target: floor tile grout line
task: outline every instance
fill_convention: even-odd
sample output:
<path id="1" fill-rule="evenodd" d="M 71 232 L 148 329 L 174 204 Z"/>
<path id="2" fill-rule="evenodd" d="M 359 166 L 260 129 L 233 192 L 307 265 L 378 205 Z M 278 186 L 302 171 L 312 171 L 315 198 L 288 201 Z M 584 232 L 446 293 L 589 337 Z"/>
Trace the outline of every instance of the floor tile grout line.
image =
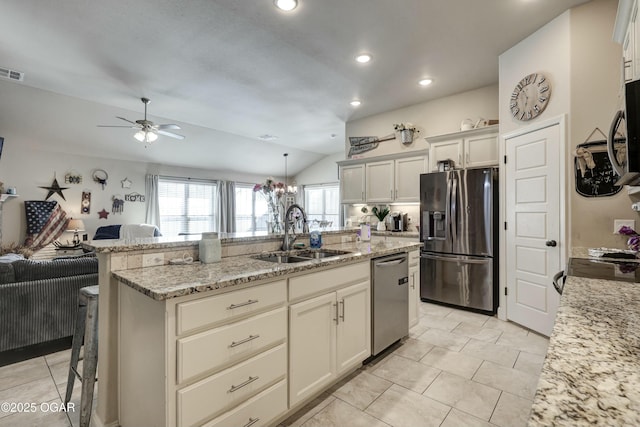
<path id="1" fill-rule="evenodd" d="M 381 396 L 385 392 L 393 385 L 396 384 L 392 382 L 392 384 L 383 392 L 377 397 L 364 409 L 360 409 L 354 406 L 353 405 L 337 396 L 334 396 L 336 399 L 350 406 L 358 411 L 363 413 L 391 427 L 395 427 L 393 426 L 370 413 L 366 412 L 366 409 Z M 328 404 L 324 409 L 313 416 L 317 415 L 329 406 Z"/>
<path id="2" fill-rule="evenodd" d="M 64 403 L 64 400 L 60 392 L 60 390 L 55 382 L 55 378 L 53 377 L 53 373 L 51 367 L 51 366 L 45 356 L 45 362 L 51 378 L 51 380 L 62 403 Z M 70 417 L 69 412 L 70 411 L 65 411 L 65 415 L 69 424 L 69 427 L 73 427 L 73 424 Z M 65 392 L 65 398 L 66 396 L 66 390 Z"/>

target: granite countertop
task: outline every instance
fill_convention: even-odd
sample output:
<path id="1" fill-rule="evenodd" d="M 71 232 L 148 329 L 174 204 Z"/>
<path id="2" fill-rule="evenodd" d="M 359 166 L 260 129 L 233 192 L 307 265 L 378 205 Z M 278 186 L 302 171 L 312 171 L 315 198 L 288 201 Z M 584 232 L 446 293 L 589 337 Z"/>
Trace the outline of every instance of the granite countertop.
<path id="1" fill-rule="evenodd" d="M 188 265 L 169 265 L 132 269 L 113 272 L 112 275 L 123 283 L 156 300 L 163 300 L 195 293 L 215 290 L 258 281 L 316 269 L 334 265 L 336 266 L 365 260 L 379 256 L 418 249 L 421 244 L 410 242 L 352 242 L 323 246 L 323 249 L 334 249 L 351 252 L 348 254 L 290 264 L 285 263 L 281 264 L 256 259 L 249 255 L 222 258 L 221 262 L 210 264 L 195 263 Z"/>
<path id="2" fill-rule="evenodd" d="M 198 246 L 202 234 L 192 234 L 190 235 L 163 237 L 151 237 L 132 239 L 116 239 L 96 240 L 81 243 L 82 247 L 88 250 L 98 253 L 123 252 L 141 250 L 171 248 L 171 247 Z M 222 244 L 273 241 L 282 241 L 284 234 L 274 234 L 263 231 L 256 232 L 218 233 Z M 322 235 L 353 233 L 355 234 L 359 228 L 336 227 L 322 230 Z M 298 233 L 300 237 L 308 236 L 308 234 Z"/>
<path id="3" fill-rule="evenodd" d="M 403 231 L 399 232 L 389 231 L 378 231 L 374 229 L 371 230 L 371 235 L 384 236 L 400 237 L 415 238 L 419 238 L 419 232 L 417 231 Z"/>
<path id="4" fill-rule="evenodd" d="M 529 426 L 584 426 L 591 425 L 624 426 L 640 425 L 640 284 L 569 276 L 567 278 L 531 412 Z M 573 255 L 580 256 L 581 252 L 572 251 Z"/>

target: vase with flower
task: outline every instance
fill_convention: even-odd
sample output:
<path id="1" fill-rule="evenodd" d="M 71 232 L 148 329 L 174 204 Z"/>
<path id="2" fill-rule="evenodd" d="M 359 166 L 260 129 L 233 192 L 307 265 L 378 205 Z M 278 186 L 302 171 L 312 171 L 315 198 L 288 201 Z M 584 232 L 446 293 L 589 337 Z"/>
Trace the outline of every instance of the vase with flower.
<path id="1" fill-rule="evenodd" d="M 384 221 L 386 217 L 389 213 L 390 211 L 389 207 L 385 207 L 381 209 L 378 209 L 375 205 L 372 209 L 372 213 L 376 216 L 379 221 L 377 226 L 377 230 L 380 231 L 386 231 L 386 226 Z"/>
<path id="2" fill-rule="evenodd" d="M 285 192 L 285 184 L 281 182 L 276 182 L 273 177 L 268 177 L 263 183 L 259 183 L 254 185 L 253 191 L 262 195 L 267 202 L 268 208 L 267 228 L 269 233 L 279 233 L 283 231 L 283 213 L 284 209 L 283 202 L 283 196 Z"/>

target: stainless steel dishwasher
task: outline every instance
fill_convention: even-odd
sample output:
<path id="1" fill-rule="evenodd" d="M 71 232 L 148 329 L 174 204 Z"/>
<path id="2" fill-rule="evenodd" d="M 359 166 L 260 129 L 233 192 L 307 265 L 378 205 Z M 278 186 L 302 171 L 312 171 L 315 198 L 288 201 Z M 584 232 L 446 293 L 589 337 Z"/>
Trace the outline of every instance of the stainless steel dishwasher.
<path id="1" fill-rule="evenodd" d="M 408 262 L 406 253 L 402 253 L 373 259 L 371 264 L 372 274 L 372 354 L 376 355 L 395 342 L 408 335 Z"/>

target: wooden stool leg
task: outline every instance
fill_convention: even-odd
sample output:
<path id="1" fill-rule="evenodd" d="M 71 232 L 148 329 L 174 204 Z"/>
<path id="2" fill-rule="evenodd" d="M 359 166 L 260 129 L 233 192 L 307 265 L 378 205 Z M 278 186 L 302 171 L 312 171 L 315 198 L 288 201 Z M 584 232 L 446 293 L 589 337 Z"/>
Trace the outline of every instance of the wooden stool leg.
<path id="1" fill-rule="evenodd" d="M 80 410 L 80 427 L 88 427 L 90 421 L 96 375 L 98 355 L 98 298 L 89 298 L 87 305 L 87 309 L 84 347 L 84 357 L 82 379 L 82 388 Z"/>

